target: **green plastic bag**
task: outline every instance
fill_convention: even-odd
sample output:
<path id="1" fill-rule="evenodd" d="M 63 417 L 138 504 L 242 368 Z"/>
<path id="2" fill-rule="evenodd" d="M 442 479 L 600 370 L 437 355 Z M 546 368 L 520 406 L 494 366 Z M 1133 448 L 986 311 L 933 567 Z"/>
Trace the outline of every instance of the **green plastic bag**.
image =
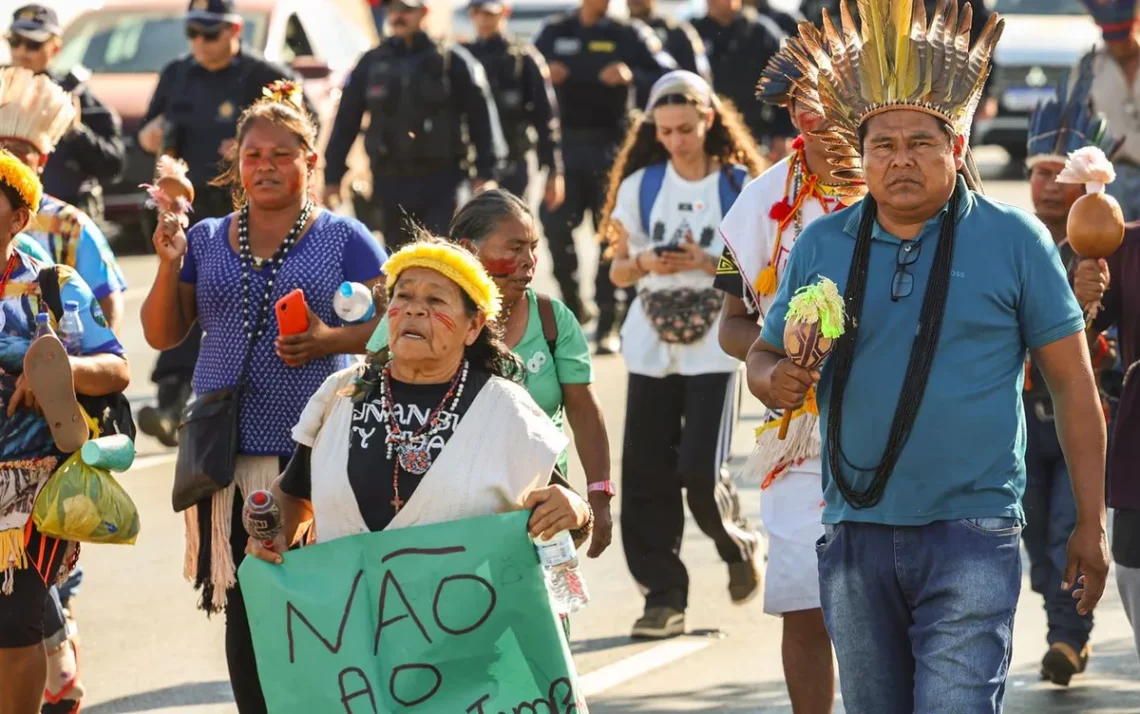
<path id="1" fill-rule="evenodd" d="M 81 458 L 80 452 L 76 452 L 52 475 L 38 495 L 33 510 L 34 525 L 42 534 L 63 540 L 104 544 L 134 544 L 140 529 L 139 514 L 133 501 L 108 471 L 89 466 Z"/>

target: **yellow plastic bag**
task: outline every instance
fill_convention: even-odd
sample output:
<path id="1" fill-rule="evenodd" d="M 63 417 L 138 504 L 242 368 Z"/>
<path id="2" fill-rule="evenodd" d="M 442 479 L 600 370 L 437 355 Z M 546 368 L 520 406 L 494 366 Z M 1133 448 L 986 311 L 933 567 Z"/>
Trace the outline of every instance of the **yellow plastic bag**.
<path id="1" fill-rule="evenodd" d="M 134 544 L 140 529 L 139 513 L 132 500 L 109 472 L 87 465 L 76 452 L 51 477 L 38 494 L 33 511 L 34 524 L 42 534 L 63 540 L 105 544 Z"/>

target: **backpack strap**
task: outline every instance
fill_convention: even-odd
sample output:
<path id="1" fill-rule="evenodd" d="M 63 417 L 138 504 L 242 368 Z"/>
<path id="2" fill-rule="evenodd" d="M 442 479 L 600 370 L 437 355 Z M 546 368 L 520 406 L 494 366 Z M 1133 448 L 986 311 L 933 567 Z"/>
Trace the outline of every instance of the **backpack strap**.
<path id="1" fill-rule="evenodd" d="M 47 305 L 57 322 L 62 318 L 64 310 L 61 295 L 59 279 L 59 265 L 50 265 L 42 268 L 38 275 L 38 281 L 40 297 Z"/>
<path id="2" fill-rule="evenodd" d="M 653 205 L 662 187 L 666 173 L 667 163 L 660 163 L 647 166 L 644 170 L 639 187 L 639 207 L 642 231 L 646 235 L 650 235 L 650 216 Z"/>
<path id="3" fill-rule="evenodd" d="M 725 167 L 721 172 L 719 184 L 719 193 L 722 213 L 722 217 L 726 215 L 740 194 L 748 175 L 744 167 L 734 165 Z"/>
<path id="4" fill-rule="evenodd" d="M 535 293 L 537 307 L 544 336 L 552 356 L 554 356 L 559 335 L 558 327 L 551 300 L 549 296 L 543 293 Z"/>

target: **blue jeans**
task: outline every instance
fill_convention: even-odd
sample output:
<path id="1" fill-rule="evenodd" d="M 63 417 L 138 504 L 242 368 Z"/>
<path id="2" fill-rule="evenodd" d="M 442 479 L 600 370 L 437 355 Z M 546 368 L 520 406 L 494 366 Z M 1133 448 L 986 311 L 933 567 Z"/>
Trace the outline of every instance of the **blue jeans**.
<path id="1" fill-rule="evenodd" d="M 1021 584 L 1020 527 L 1011 517 L 942 521 L 919 527 L 898 527 L 849 522 L 825 526 L 825 534 L 817 544 L 821 599 L 826 625 L 837 653 L 843 703 L 848 714 L 911 714 L 915 712 L 966 712 L 978 714 L 1001 713 L 1012 647 L 1012 625 Z"/>
<path id="2" fill-rule="evenodd" d="M 1034 592 L 1043 595 L 1048 626 L 1047 643 L 1063 642 L 1079 653 L 1089 639 L 1093 623 L 1093 614 L 1079 615 L 1072 594 L 1060 589 L 1067 560 L 1067 544 L 1076 522 L 1077 512 L 1068 470 L 1059 444 L 1054 421 L 1038 419 L 1034 405 L 1027 400 L 1026 409 L 1027 440 L 1026 459 L 1027 484 L 1023 499 L 1026 521 L 1023 538 L 1030 562 L 1030 583 Z"/>

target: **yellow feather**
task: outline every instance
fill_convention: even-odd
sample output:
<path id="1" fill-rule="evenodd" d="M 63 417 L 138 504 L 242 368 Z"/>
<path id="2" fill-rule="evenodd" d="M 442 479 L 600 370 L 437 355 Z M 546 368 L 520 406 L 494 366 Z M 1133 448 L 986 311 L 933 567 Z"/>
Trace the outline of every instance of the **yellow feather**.
<path id="1" fill-rule="evenodd" d="M 892 49 L 893 53 L 892 84 L 894 100 L 910 99 L 910 89 L 909 85 L 913 70 L 912 65 L 914 60 L 909 34 L 912 12 L 912 2 L 907 0 L 894 0 L 892 7 L 892 17 L 887 29 L 893 37 Z"/>

